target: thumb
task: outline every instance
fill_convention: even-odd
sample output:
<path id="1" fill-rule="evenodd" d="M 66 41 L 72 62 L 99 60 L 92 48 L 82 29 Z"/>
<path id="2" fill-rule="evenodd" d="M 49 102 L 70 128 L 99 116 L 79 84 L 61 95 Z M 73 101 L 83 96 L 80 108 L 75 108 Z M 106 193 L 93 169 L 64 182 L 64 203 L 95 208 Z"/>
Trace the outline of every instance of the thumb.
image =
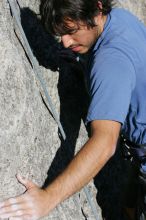
<path id="1" fill-rule="evenodd" d="M 27 179 L 19 174 L 17 174 L 16 177 L 19 183 L 23 185 L 24 185 L 27 190 L 32 188 L 36 186 L 36 184 L 35 184 L 31 181 Z"/>

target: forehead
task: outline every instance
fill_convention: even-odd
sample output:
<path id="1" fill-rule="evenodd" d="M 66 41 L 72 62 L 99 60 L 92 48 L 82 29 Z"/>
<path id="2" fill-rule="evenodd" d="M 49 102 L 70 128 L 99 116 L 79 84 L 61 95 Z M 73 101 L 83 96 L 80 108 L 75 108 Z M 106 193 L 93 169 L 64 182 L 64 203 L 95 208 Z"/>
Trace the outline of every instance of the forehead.
<path id="1" fill-rule="evenodd" d="M 65 19 L 64 21 L 64 25 L 69 28 L 72 29 L 76 28 L 74 29 L 79 28 L 82 26 L 85 26 L 85 22 L 81 21 L 75 21 L 71 19 Z"/>
<path id="2" fill-rule="evenodd" d="M 54 27 L 54 31 L 56 35 L 60 36 L 62 35 L 75 33 L 79 30 L 83 29 L 87 27 L 87 23 L 86 25 L 85 22 L 78 20 L 80 21 L 76 21 L 70 18 L 64 18 L 61 22 L 57 23 Z"/>

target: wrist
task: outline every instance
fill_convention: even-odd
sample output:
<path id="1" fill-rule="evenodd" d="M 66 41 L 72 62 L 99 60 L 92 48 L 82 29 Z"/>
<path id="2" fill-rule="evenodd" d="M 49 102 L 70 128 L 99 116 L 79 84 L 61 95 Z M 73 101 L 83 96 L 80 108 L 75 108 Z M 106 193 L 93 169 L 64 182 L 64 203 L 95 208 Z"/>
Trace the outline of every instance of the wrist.
<path id="1" fill-rule="evenodd" d="M 61 201 L 59 190 L 58 191 L 57 186 L 56 188 L 52 182 L 49 186 L 44 189 L 46 196 L 47 201 L 49 209 L 49 211 L 50 211 L 56 207 Z M 51 200 L 51 205 L 50 203 Z"/>

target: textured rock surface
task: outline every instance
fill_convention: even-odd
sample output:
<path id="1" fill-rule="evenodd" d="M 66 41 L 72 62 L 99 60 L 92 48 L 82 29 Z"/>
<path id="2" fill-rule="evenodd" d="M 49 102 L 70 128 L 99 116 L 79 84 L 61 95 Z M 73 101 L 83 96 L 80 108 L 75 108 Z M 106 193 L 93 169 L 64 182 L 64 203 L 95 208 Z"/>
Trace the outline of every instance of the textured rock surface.
<path id="1" fill-rule="evenodd" d="M 54 120 L 40 95 L 39 86 L 36 80 L 30 63 L 22 46 L 23 41 L 17 27 L 15 33 L 13 27 L 13 23 L 8 2 L 5 0 L 0 0 L 0 51 L 1 55 L 0 76 L 0 144 L 0 173 L 1 177 L 0 186 L 0 198 L 1 200 L 10 196 L 14 196 L 25 190 L 16 182 L 15 174 L 19 172 L 41 185 L 50 181 L 62 170 L 71 159 L 75 151 L 77 151 L 87 138 L 87 134 L 84 127 L 83 123 L 81 123 L 86 111 L 83 95 L 85 94 L 83 85 L 81 81 L 80 69 L 73 64 L 63 62 L 58 73 L 57 69 L 59 60 L 57 43 L 44 32 L 38 19 L 39 8 L 38 6 L 39 2 L 35 0 L 18 0 L 21 10 L 21 20 L 26 34 L 34 54 L 38 61 L 45 80 L 46 80 L 49 93 L 52 99 L 66 133 L 67 137 L 66 141 L 62 141 L 58 134 L 58 128 Z M 94 219 L 93 215 L 88 205 L 83 190 L 81 193 L 74 196 L 59 206 L 45 219 L 78 220 L 87 219 L 91 220 Z M 139 16 L 142 20 L 146 22 L 146 15 L 145 13 L 146 5 L 145 1 L 122 0 L 117 4 L 129 9 Z M 97 206 L 100 220 L 100 210 Z M 90 188 L 95 191 L 91 183 Z"/>
<path id="2" fill-rule="evenodd" d="M 61 121 L 64 127 L 67 137 L 66 141 L 62 141 L 58 135 L 58 129 L 57 125 L 43 101 L 39 91 L 39 86 L 36 80 L 31 66 L 24 50 L 22 46 L 24 43 L 16 25 L 15 33 L 13 29 L 13 23 L 8 2 L 3 0 L 0 3 L 0 42 L 1 61 L 0 70 L 1 74 L 0 79 L 0 101 L 1 105 L 0 110 L 0 141 L 1 145 L 0 150 L 0 173 L 1 177 L 0 186 L 0 196 L 1 200 L 8 197 L 17 195 L 25 189 L 16 182 L 15 174 L 19 173 L 32 179 L 40 185 L 50 181 L 64 168 L 73 156 L 75 149 L 76 141 L 77 143 L 77 148 L 83 144 L 87 138 L 83 124 L 80 131 L 81 118 L 80 109 L 80 96 L 76 97 L 80 89 L 76 76 L 69 75 L 71 71 L 68 65 L 60 67 L 60 75 L 57 71 L 57 50 L 56 43 L 44 32 L 36 15 L 39 11 L 38 6 L 38 1 L 19 1 L 21 9 L 20 17 L 26 34 L 32 49 L 40 64 L 43 77 L 46 81 L 48 90 L 57 111 L 60 115 Z M 87 218 L 94 219 L 90 209 L 88 207 L 86 199 L 83 192 L 76 195 L 59 206 L 45 219 L 64 219 L 68 220 L 79 219 L 85 219 L 85 214 Z M 82 138 L 78 139 L 79 130 Z M 49 71 L 50 67 L 53 71 Z M 47 176 L 48 180 L 45 182 Z"/>

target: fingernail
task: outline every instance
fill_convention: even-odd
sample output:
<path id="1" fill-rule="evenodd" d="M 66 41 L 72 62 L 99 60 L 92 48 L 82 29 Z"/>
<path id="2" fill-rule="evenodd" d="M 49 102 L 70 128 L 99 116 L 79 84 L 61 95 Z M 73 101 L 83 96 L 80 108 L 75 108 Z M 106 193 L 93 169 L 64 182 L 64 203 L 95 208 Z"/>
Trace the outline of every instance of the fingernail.
<path id="1" fill-rule="evenodd" d="M 21 174 L 17 174 L 17 178 L 19 182 L 19 180 L 25 182 L 26 180 L 26 178 L 25 177 L 20 175 Z"/>
<path id="2" fill-rule="evenodd" d="M 17 177 L 21 177 L 19 178 L 24 179 L 26 178 L 20 174 L 17 174 Z"/>

